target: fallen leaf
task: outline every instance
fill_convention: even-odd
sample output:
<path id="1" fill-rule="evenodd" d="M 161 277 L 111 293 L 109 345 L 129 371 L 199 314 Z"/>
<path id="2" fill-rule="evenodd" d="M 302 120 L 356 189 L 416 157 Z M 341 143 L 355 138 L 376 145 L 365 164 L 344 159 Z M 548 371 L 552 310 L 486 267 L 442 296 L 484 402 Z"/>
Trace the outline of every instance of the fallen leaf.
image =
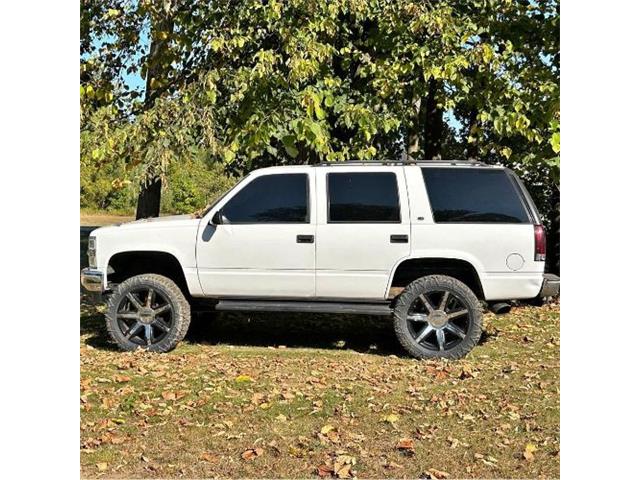
<path id="1" fill-rule="evenodd" d="M 269 447 L 273 449 L 274 453 L 276 456 L 281 454 L 281 452 L 276 441 L 274 440 L 272 440 L 268 445 Z"/>
<path id="2" fill-rule="evenodd" d="M 399 440 L 396 446 L 396 448 L 402 451 L 407 454 L 411 455 L 415 453 L 414 441 L 412 439 L 408 438 L 404 438 L 400 440 Z"/>
<path id="3" fill-rule="evenodd" d="M 257 457 L 262 455 L 265 451 L 261 448 L 258 447 L 245 450 L 241 455 L 243 459 L 247 461 L 252 460 Z"/>
<path id="4" fill-rule="evenodd" d="M 399 420 L 399 416 L 395 414 L 390 414 L 384 417 L 383 416 L 383 421 L 387 423 L 393 424 Z"/>
<path id="5" fill-rule="evenodd" d="M 97 463 L 96 466 L 99 472 L 100 471 L 106 471 L 108 466 L 106 462 L 99 462 L 101 463 Z"/>
<path id="6" fill-rule="evenodd" d="M 334 429 L 335 428 L 331 425 L 326 425 L 321 428 L 321 434 L 325 435 Z"/>
<path id="7" fill-rule="evenodd" d="M 317 472 L 319 476 L 323 478 L 332 476 L 333 473 L 333 469 L 329 466 L 323 464 L 317 467 Z"/>
<path id="8" fill-rule="evenodd" d="M 171 391 L 165 391 L 161 393 L 162 398 L 167 401 L 176 399 L 176 393 Z"/>
<path id="9" fill-rule="evenodd" d="M 468 365 L 464 365 L 459 376 L 460 379 L 475 378 L 478 376 L 478 372 L 476 372 Z"/>
<path id="10" fill-rule="evenodd" d="M 336 444 L 340 441 L 338 433 L 334 430 L 328 432 L 327 437 L 331 442 Z"/>
<path id="11" fill-rule="evenodd" d="M 384 468 L 389 469 L 400 469 L 404 468 L 403 466 L 397 463 L 391 461 L 391 462 L 386 463 L 386 462 L 383 464 Z"/>
<path id="12" fill-rule="evenodd" d="M 428 471 L 434 479 L 445 479 L 449 477 L 449 473 L 435 469 L 429 469 Z"/>
<path id="13" fill-rule="evenodd" d="M 236 377 L 235 380 L 236 383 L 247 383 L 253 381 L 253 378 L 247 375 L 241 374 Z"/>
<path id="14" fill-rule="evenodd" d="M 351 468 L 356 462 L 356 458 L 352 456 L 346 455 L 338 455 L 334 461 L 333 468 L 333 473 L 339 478 L 344 479 L 352 477 L 352 473 Z"/>
<path id="15" fill-rule="evenodd" d="M 447 441 L 450 442 L 450 446 L 452 449 L 457 447 L 459 445 L 460 441 L 457 439 L 450 436 L 448 438 L 447 436 Z"/>
<path id="16" fill-rule="evenodd" d="M 338 477 L 342 479 L 349 478 L 351 477 L 351 466 L 349 465 L 345 465 L 336 472 L 335 472 Z"/>
<path id="17" fill-rule="evenodd" d="M 214 454 L 210 452 L 203 452 L 200 457 L 201 460 L 211 463 L 216 463 L 219 459 L 219 457 Z"/>
<path id="18" fill-rule="evenodd" d="M 523 453 L 523 458 L 528 461 L 530 462 L 534 460 L 534 456 L 533 453 L 537 450 L 536 446 L 530 443 L 528 444 L 527 444 Z"/>
<path id="19" fill-rule="evenodd" d="M 121 383 L 128 382 L 131 380 L 130 377 L 121 375 L 115 375 L 114 380 L 117 382 Z"/>

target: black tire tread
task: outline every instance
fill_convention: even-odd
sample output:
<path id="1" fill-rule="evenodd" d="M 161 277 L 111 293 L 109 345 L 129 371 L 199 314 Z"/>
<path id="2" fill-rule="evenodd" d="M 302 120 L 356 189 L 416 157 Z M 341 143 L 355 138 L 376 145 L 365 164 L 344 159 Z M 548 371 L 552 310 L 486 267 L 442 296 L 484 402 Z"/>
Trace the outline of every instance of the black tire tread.
<path id="1" fill-rule="evenodd" d="M 173 280 L 158 274 L 141 274 L 129 278 L 118 285 L 110 296 L 107 302 L 106 324 L 107 330 L 111 338 L 122 350 L 131 351 L 141 348 L 152 352 L 165 353 L 174 349 L 180 341 L 184 339 L 189 328 L 191 317 L 190 305 L 181 290 Z M 116 317 L 118 305 L 122 297 L 133 287 L 141 285 L 160 287 L 169 293 L 172 301 L 177 305 L 175 323 L 168 335 L 160 342 L 147 347 L 123 341 L 120 336 Z"/>
<path id="2" fill-rule="evenodd" d="M 457 279 L 443 275 L 429 275 L 418 279 L 409 284 L 401 294 L 397 297 L 394 309 L 394 330 L 399 342 L 409 354 L 420 359 L 435 358 L 460 359 L 469 353 L 479 342 L 482 332 L 482 321 L 483 309 L 477 297 L 467 285 Z M 432 351 L 420 347 L 411 336 L 406 325 L 406 316 L 409 309 L 419 294 L 435 289 L 446 288 L 464 299 L 470 306 L 470 318 L 471 324 L 469 332 L 463 341 L 454 348 L 440 352 Z"/>

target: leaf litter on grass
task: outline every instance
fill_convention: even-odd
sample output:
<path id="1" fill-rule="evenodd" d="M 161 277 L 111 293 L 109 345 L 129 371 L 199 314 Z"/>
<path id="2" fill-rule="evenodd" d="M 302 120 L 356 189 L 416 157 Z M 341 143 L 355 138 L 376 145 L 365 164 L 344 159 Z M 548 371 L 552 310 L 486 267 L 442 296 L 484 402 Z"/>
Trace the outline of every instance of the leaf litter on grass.
<path id="1" fill-rule="evenodd" d="M 274 348 L 227 344 L 182 343 L 174 352 L 161 355 L 144 352 L 122 353 L 108 346 L 98 309 L 83 304 L 81 316 L 81 465 L 83 477 L 105 476 L 126 478 L 189 477 L 330 477 L 334 478 L 377 477 L 467 478 L 472 477 L 557 477 L 559 473 L 559 307 L 516 307 L 510 314 L 498 317 L 491 314 L 485 316 L 486 327 L 494 333 L 460 362 L 418 361 L 407 357 L 329 348 Z"/>

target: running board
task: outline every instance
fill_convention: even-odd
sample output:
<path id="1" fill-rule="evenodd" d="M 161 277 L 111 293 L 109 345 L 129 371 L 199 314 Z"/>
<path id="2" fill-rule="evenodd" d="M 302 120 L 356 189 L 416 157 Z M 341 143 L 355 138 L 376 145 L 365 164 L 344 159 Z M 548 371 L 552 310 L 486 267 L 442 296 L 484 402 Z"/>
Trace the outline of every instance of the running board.
<path id="1" fill-rule="evenodd" d="M 270 312 L 296 312 L 319 313 L 356 314 L 389 316 L 393 313 L 388 303 L 323 302 L 315 301 L 260 301 L 238 300 L 221 300 L 216 304 L 215 309 L 219 311 L 247 311 Z"/>

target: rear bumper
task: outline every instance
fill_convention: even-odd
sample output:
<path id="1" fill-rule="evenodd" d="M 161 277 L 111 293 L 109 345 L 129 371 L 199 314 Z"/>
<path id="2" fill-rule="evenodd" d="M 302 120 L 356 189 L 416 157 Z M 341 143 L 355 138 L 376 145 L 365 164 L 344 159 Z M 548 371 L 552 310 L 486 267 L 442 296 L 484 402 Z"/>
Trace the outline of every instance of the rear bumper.
<path id="1" fill-rule="evenodd" d="M 559 295 L 560 291 L 560 277 L 556 275 L 552 274 L 544 274 L 542 286 L 540 292 L 538 296 L 542 298 L 549 297 L 553 297 Z"/>
<path id="2" fill-rule="evenodd" d="M 81 272 L 80 280 L 82 285 L 87 291 L 94 292 L 102 292 L 103 288 L 103 273 L 99 271 L 88 268 L 84 268 Z"/>

